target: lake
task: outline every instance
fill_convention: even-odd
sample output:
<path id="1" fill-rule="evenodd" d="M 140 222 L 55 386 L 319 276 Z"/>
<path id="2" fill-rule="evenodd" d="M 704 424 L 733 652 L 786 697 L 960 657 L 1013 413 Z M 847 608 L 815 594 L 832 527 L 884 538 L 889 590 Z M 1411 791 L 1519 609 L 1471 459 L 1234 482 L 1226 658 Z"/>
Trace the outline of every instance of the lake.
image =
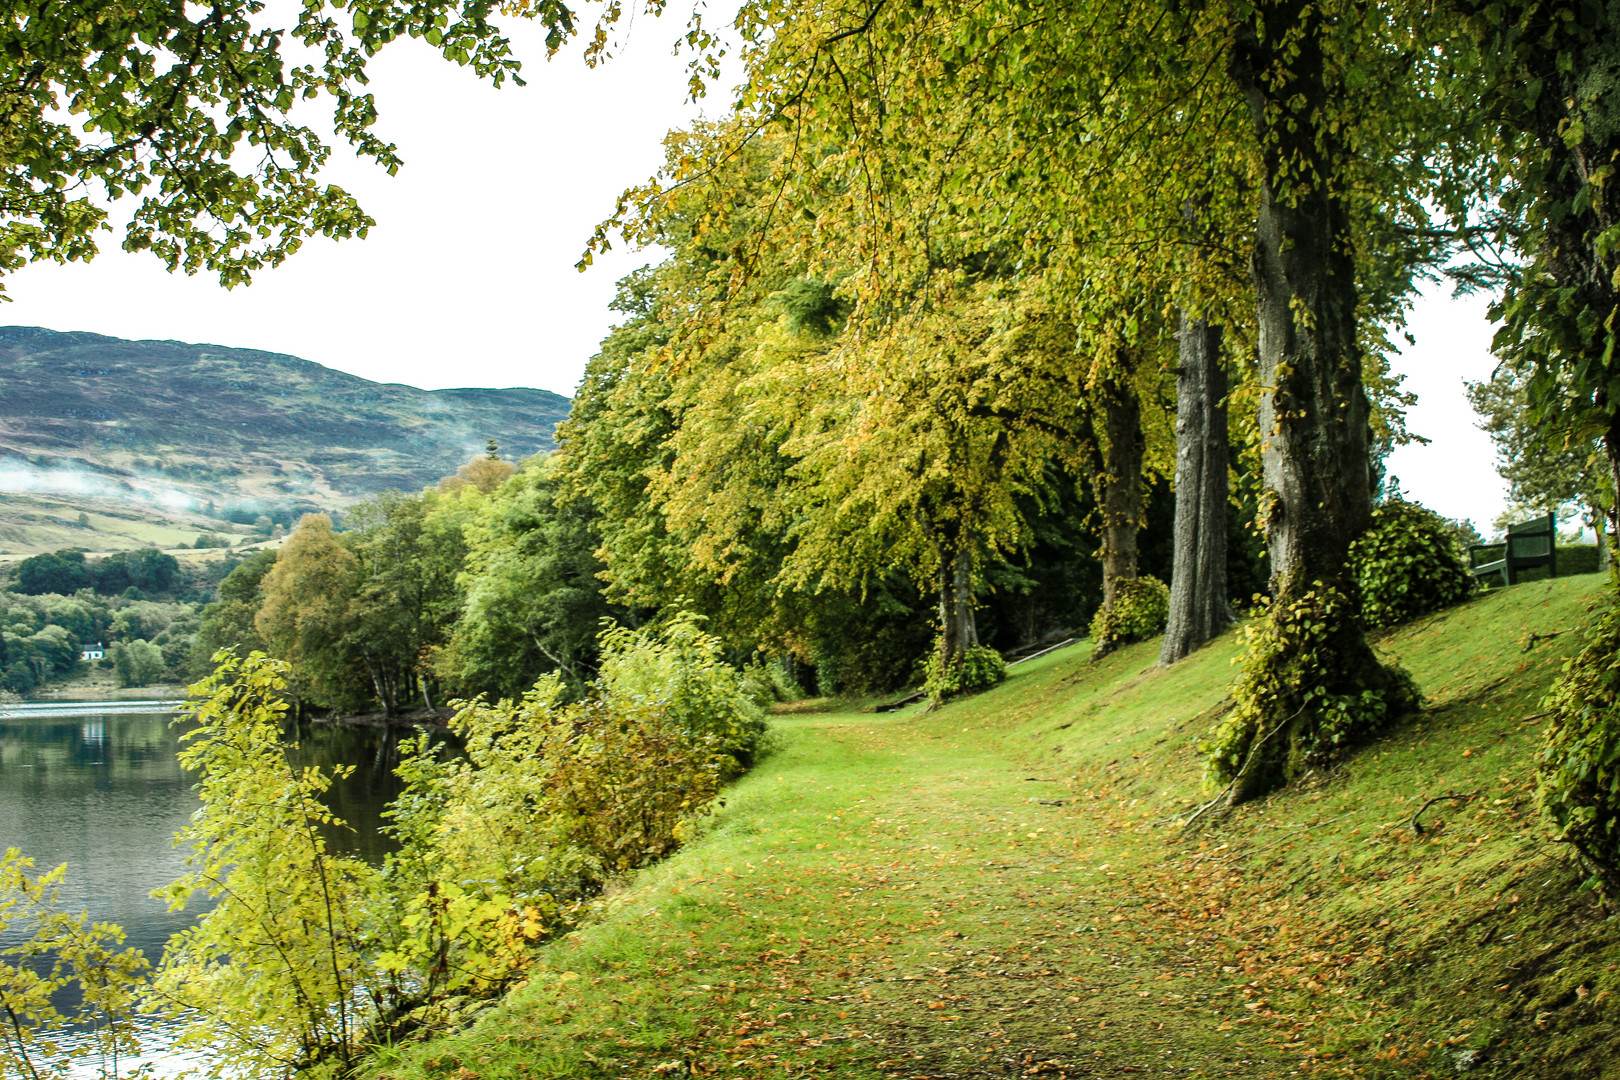
<path id="1" fill-rule="evenodd" d="M 0 710 L 0 848 L 15 847 L 34 860 L 36 873 L 67 863 L 67 875 L 59 893 L 67 909 L 88 911 L 93 920 L 119 923 L 128 933 L 128 944 L 141 949 L 155 966 L 168 937 L 194 920 L 199 908 L 173 914 L 149 893 L 185 872 L 185 854 L 171 840 L 199 805 L 191 777 L 179 767 L 180 732 L 173 724 L 172 703 L 106 702 L 102 703 L 27 703 Z M 380 830 L 383 808 L 397 795 L 395 738 L 382 730 L 317 725 L 299 734 L 299 764 L 354 764 L 356 772 L 329 792 L 329 805 L 353 830 L 330 835 L 335 847 L 379 862 L 389 847 Z M 162 1031 L 151 1026 L 143 1040 L 160 1072 L 175 1071 L 161 1051 Z"/>

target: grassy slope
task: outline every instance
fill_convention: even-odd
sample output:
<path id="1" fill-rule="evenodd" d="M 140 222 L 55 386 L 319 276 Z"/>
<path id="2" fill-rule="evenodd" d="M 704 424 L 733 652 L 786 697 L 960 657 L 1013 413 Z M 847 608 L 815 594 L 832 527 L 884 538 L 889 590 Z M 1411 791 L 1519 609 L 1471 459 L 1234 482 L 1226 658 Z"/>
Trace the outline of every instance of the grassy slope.
<path id="1" fill-rule="evenodd" d="M 702 838 L 603 901 L 601 918 L 545 949 L 530 981 L 468 1032 L 384 1054 L 371 1073 L 379 1078 L 821 1074 L 900 1077 L 1007 1075 L 1388 1076 L 1453 1075 L 1461 1063 L 1478 1076 L 1620 1076 L 1608 1059 L 1616 1012 L 1616 938 L 1536 825 L 1528 786 L 1539 725 L 1524 719 L 1575 642 L 1569 633 L 1524 648 L 1529 636 L 1577 626 L 1598 594 L 1596 576 L 1517 586 L 1401 630 L 1383 644 L 1428 690 L 1430 710 L 1329 774 L 1188 832 L 1169 819 L 1204 799 L 1196 744 L 1220 708 L 1238 643 L 1230 635 L 1168 672 L 1153 668 L 1154 646 L 1131 647 L 1093 666 L 1079 647 L 1021 666 L 1005 687 L 932 713 L 807 715 L 781 721 L 782 750 L 739 784 Z M 1410 829 L 1411 814 L 1434 795 L 1479 792 L 1477 799 L 1430 808 L 1422 835 Z"/>

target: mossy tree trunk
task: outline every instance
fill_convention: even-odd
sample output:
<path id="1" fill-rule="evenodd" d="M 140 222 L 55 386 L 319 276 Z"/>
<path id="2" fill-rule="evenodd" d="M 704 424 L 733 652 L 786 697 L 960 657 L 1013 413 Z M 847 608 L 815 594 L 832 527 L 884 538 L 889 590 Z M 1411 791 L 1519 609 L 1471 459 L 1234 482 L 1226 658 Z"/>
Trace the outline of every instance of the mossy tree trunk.
<path id="1" fill-rule="evenodd" d="M 1180 321 L 1177 393 L 1175 503 L 1173 567 L 1169 615 L 1158 663 L 1169 666 L 1199 648 L 1234 621 L 1227 590 L 1228 456 L 1227 375 L 1221 360 L 1222 328 L 1183 313 Z"/>
<path id="2" fill-rule="evenodd" d="M 1264 389 L 1259 412 L 1265 490 L 1262 505 L 1270 549 L 1273 608 L 1261 642 L 1252 643 L 1237 705 L 1250 726 L 1243 761 L 1232 784 L 1232 802 L 1258 796 L 1293 779 L 1318 758 L 1362 730 L 1379 726 L 1404 702 L 1366 640 L 1347 557 L 1350 544 L 1369 524 L 1373 489 L 1368 400 L 1363 387 L 1356 317 L 1358 298 L 1348 210 L 1337 189 L 1337 168 L 1349 155 L 1325 117 L 1343 88 L 1329 87 L 1321 8 L 1307 0 L 1276 0 L 1257 5 L 1255 21 L 1243 23 L 1234 41 L 1229 71 L 1247 99 L 1264 164 L 1251 273 L 1257 296 L 1259 380 Z"/>

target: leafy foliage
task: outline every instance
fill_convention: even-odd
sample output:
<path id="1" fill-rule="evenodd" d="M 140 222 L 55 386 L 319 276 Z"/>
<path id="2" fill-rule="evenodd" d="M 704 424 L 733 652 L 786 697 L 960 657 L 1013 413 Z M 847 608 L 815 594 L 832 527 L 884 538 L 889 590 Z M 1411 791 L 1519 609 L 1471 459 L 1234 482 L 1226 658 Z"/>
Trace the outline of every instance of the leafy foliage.
<path id="1" fill-rule="evenodd" d="M 682 611 L 661 624 L 638 630 L 613 625 L 601 634 L 601 693 L 607 700 L 658 708 L 668 715 L 668 720 L 694 740 L 709 742 L 744 766 L 750 763 L 766 730 L 764 713 L 739 672 L 724 661 L 721 640 L 702 629 L 702 618 Z"/>
<path id="2" fill-rule="evenodd" d="M 166 669 L 164 653 L 161 647 L 139 638 L 132 641 L 115 643 L 111 652 L 115 673 L 121 687 L 145 687 L 161 680 Z"/>
<path id="3" fill-rule="evenodd" d="M 286 664 L 256 652 L 243 659 L 226 652 L 213 676 L 194 686 L 180 717 L 196 725 L 183 735 L 182 766 L 198 775 L 199 809 L 177 835 L 177 843 L 192 845 L 188 873 L 159 892 L 177 910 L 199 894 L 216 902 L 195 924 L 171 938 L 153 985 L 152 1003 L 178 1013 L 185 1022 L 179 1044 L 220 1055 L 240 1076 L 281 1076 L 294 1069 L 320 1076 L 351 1064 L 365 1030 L 356 995 L 366 976 L 367 898 L 377 891 L 378 871 L 359 860 L 330 853 L 323 829 L 344 827 L 320 800 L 333 778 L 317 768 L 294 768 L 280 737 L 286 710 Z"/>
<path id="4" fill-rule="evenodd" d="M 447 644 L 435 650 L 431 666 L 443 685 L 462 697 L 519 698 L 541 673 L 554 670 L 561 674 L 573 698 L 581 697 L 597 671 L 597 635 L 604 619 L 624 617 L 625 610 L 607 602 L 599 575 L 604 566 L 596 553 L 602 542 L 600 516 L 592 502 L 572 492 L 569 475 L 556 454 L 532 460 L 490 500 L 468 516 L 465 532 L 467 553 L 457 580 L 459 606 Z"/>
<path id="5" fill-rule="evenodd" d="M 289 663 L 298 695 L 332 706 L 358 708 L 368 699 L 365 671 L 350 662 L 358 624 L 355 607 L 359 573 L 358 559 L 339 540 L 327 515 L 307 515 L 278 552 L 275 564 L 260 583 L 264 599 L 254 618 L 254 628 L 275 656 Z"/>
<path id="6" fill-rule="evenodd" d="M 93 578 L 87 566 L 83 553 L 69 550 L 37 555 L 22 561 L 15 570 L 16 590 L 25 594 L 36 595 L 49 593 L 70 594 L 91 584 Z"/>
<path id="7" fill-rule="evenodd" d="M 1418 504 L 1396 498 L 1374 508 L 1370 529 L 1351 545 L 1349 560 L 1362 595 L 1362 615 L 1369 627 L 1378 628 L 1393 626 L 1460 601 L 1472 593 L 1476 581 L 1457 552 L 1455 525 Z"/>
<path id="8" fill-rule="evenodd" d="M 3 78 L 19 89 L 4 124 L 5 141 L 14 148 L 0 176 L 7 211 L 0 232 L 0 272 L 36 259 L 86 260 L 96 252 L 96 233 L 110 227 L 107 203 L 128 195 L 136 200 L 122 243 L 126 250 L 151 250 L 171 269 L 216 271 L 225 286 L 245 283 L 258 268 L 278 265 L 311 235 L 364 236 L 371 222 L 348 191 L 316 180 L 332 151 L 315 129 L 292 117 L 301 102 L 324 100 L 331 105 L 330 128 L 360 154 L 393 173 L 401 163 L 392 146 L 372 133 L 377 106 L 365 88 L 367 63 L 376 52 L 402 37 L 422 37 L 448 58 L 500 83 L 517 72 L 507 42 L 488 21 L 492 6 L 479 0 L 372 4 L 338 20 L 321 5 L 301 6 L 289 23 L 265 24 L 260 3 L 230 0 L 204 11 L 155 2 L 87 9 L 78 3 L 48 3 L 5 29 Z M 546 8 L 546 22 L 571 26 L 567 12 Z"/>
<path id="9" fill-rule="evenodd" d="M 1587 633 L 1581 651 L 1565 663 L 1562 672 L 1541 704 L 1549 714 L 1536 771 L 1538 804 L 1555 829 L 1556 838 L 1574 846 L 1608 892 L 1620 891 L 1620 606 L 1611 599 Z"/>
<path id="10" fill-rule="evenodd" d="M 534 943 L 570 924 L 579 902 L 597 892 L 612 875 L 645 865 L 673 851 L 742 759 L 756 751 L 764 720 L 738 672 L 720 661 L 718 642 L 683 617 L 658 632 L 611 630 L 604 634 L 604 677 L 586 700 L 567 705 L 561 677 L 551 674 L 520 699 L 463 704 L 454 722 L 466 756 L 444 758 L 424 736 L 409 747 L 400 770 L 407 788 L 392 810 L 392 832 L 402 847 L 380 869 L 329 852 L 326 835 L 345 826 L 321 801 L 337 771 L 292 767 L 282 736 L 288 665 L 257 652 L 244 659 L 222 651 L 215 674 L 193 687 L 181 764 L 199 774 L 202 808 L 177 838 L 196 847 L 187 876 L 161 891 L 175 908 L 204 893 L 217 905 L 171 942 L 149 997 L 187 1019 L 182 1045 L 210 1049 L 243 1075 L 334 1074 L 348 1069 L 368 1042 L 456 1016 L 456 1000 L 489 995 L 522 971 Z"/>
<path id="11" fill-rule="evenodd" d="M 1113 602 L 1098 609 L 1088 629 L 1095 649 L 1140 641 L 1162 632 L 1169 614 L 1169 587 L 1153 575 L 1124 580 L 1118 584 Z"/>
<path id="12" fill-rule="evenodd" d="M 125 937 L 121 928 L 63 910 L 57 894 L 66 872 L 65 865 L 31 878 L 32 860 L 23 857 L 15 847 L 0 852 L 0 941 L 0 1014 L 0 1071 L 9 1076 L 42 1078 L 69 1075 L 85 1056 L 98 1052 L 103 1075 L 118 1075 L 118 1059 L 138 1051 L 130 1021 L 135 1009 L 135 997 L 148 964 L 137 950 L 119 947 Z M 60 1041 L 59 1030 L 67 1022 L 92 1033 L 92 1037 L 69 1046 Z M 65 992 L 76 995 L 78 1001 L 68 1016 L 60 1011 Z"/>
<path id="13" fill-rule="evenodd" d="M 972 645 L 960 657 L 945 659 L 943 649 L 937 648 L 932 652 L 925 666 L 925 692 L 934 702 L 942 702 L 951 698 L 986 689 L 1006 679 L 1007 666 L 1000 653 L 990 647 Z"/>
<path id="14" fill-rule="evenodd" d="M 1497 450 L 1497 472 L 1509 485 L 1510 504 L 1496 522 L 1496 528 L 1551 512 L 1565 519 L 1578 513 L 1596 530 L 1605 531 L 1614 496 L 1613 480 L 1601 443 L 1595 438 L 1573 439 L 1553 425 L 1537 423 L 1529 401 L 1527 375 L 1503 363 L 1487 381 L 1465 383 L 1468 399 Z"/>

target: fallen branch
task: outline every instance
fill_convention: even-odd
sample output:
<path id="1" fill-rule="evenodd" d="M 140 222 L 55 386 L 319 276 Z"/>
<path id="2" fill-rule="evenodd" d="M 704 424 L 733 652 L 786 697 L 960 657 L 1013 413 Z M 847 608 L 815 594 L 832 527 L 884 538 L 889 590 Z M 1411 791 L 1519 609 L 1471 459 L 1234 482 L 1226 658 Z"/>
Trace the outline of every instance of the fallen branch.
<path id="1" fill-rule="evenodd" d="M 1200 817 L 1230 795 L 1238 781 L 1243 778 L 1254 759 L 1255 752 L 1266 742 L 1281 731 L 1304 711 L 1306 705 L 1302 703 L 1300 707 L 1259 740 L 1251 744 L 1240 767 L 1226 787 L 1211 800 L 1191 815 L 1184 824 L 1183 829 L 1189 828 Z"/>
<path id="2" fill-rule="evenodd" d="M 1527 653 L 1540 641 L 1550 641 L 1563 634 L 1571 632 L 1579 628 L 1573 627 L 1542 634 L 1531 632 L 1521 651 Z"/>
<path id="3" fill-rule="evenodd" d="M 1411 820 L 1412 831 L 1417 835 L 1425 835 L 1425 830 L 1422 825 L 1420 819 L 1430 806 L 1443 801 L 1465 801 L 1480 796 L 1480 792 L 1459 794 L 1450 794 L 1434 797 L 1427 801 L 1413 816 Z"/>
<path id="4" fill-rule="evenodd" d="M 922 699 L 926 694 L 926 689 L 918 689 L 899 699 L 876 706 L 873 711 L 877 713 L 884 713 L 897 710 Z"/>
<path id="5" fill-rule="evenodd" d="M 1076 643 L 1079 639 L 1071 637 L 1051 646 L 1029 655 L 1021 657 L 1006 664 L 1008 668 L 1046 655 L 1052 652 Z"/>

